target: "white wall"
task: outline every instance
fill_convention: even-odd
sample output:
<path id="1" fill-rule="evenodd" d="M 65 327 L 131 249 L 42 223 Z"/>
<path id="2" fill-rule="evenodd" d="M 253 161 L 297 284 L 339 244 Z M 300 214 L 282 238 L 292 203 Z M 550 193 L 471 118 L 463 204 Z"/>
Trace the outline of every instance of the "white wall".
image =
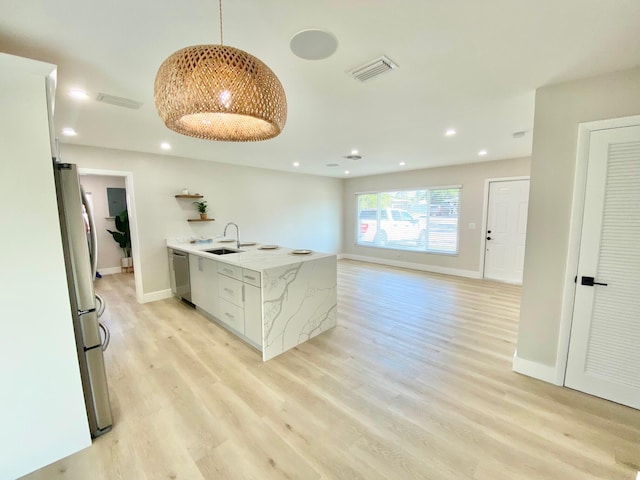
<path id="1" fill-rule="evenodd" d="M 563 289 L 567 276 L 573 276 L 576 272 L 566 272 L 570 218 L 577 151 L 578 123 L 640 114 L 640 67 L 631 70 L 540 88 L 536 93 L 531 182 L 526 251 L 518 342 L 518 358 L 542 366 L 535 371 L 551 373 L 556 363 L 562 307 Z"/>
<path id="2" fill-rule="evenodd" d="M 107 230 L 116 230 L 115 225 L 115 220 L 109 217 L 108 201 L 107 194 L 107 188 L 125 188 L 125 181 L 123 177 L 106 176 L 98 175 L 83 175 L 79 178 L 87 194 L 91 193 L 94 209 L 94 219 L 96 227 L 98 246 L 98 271 L 102 274 L 121 272 L 121 259 L 124 255 L 122 250 Z"/>
<path id="3" fill-rule="evenodd" d="M 70 454 L 91 444 L 77 357 L 59 224 L 50 147 L 45 91 L 45 74 L 53 70 L 53 66 L 34 62 L 24 65 L 14 57 L 0 54 L 0 143 L 3 157 L 0 163 L 0 216 L 3 225 L 0 246 L 3 256 L 0 272 L 0 314 L 2 329 L 0 337 L 0 479 L 16 478 Z M 28 74 L 17 65 L 38 73 Z"/>
<path id="4" fill-rule="evenodd" d="M 167 156 L 65 144 L 61 146 L 62 160 L 90 169 L 101 169 L 132 172 L 140 242 L 140 256 L 144 294 L 148 297 L 169 290 L 169 273 L 165 242 L 167 237 L 211 237 L 222 234 L 225 224 L 232 221 L 239 225 L 241 240 L 337 253 L 341 251 L 342 199 L 342 183 L 340 179 L 319 177 Z M 191 200 L 176 199 L 182 188 L 203 194 L 209 205 L 209 216 L 215 218 L 216 222 L 188 223 L 187 218 L 197 218 L 198 214 Z"/>
<path id="5" fill-rule="evenodd" d="M 344 253 L 355 258 L 369 258 L 382 263 L 403 264 L 426 270 L 480 278 L 482 273 L 480 268 L 483 212 L 486 179 L 529 175 L 530 162 L 527 158 L 485 162 L 418 170 L 363 177 L 352 178 L 345 181 L 344 190 Z M 462 185 L 460 204 L 459 255 L 445 255 L 375 248 L 356 245 L 356 193 L 371 191 Z M 469 229 L 469 223 L 476 223 L 476 230 Z"/>

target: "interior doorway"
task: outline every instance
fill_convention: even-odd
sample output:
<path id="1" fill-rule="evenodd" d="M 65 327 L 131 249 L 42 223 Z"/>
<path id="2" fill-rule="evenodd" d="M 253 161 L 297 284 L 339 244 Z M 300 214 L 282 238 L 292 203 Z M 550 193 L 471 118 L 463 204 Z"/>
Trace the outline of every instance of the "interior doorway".
<path id="1" fill-rule="evenodd" d="M 110 184 L 109 188 L 125 188 L 125 199 L 128 216 L 131 240 L 131 254 L 133 265 L 132 271 L 135 279 L 136 295 L 138 303 L 143 303 L 142 273 L 139 249 L 139 240 L 135 202 L 133 178 L 132 172 L 83 168 L 79 168 L 81 185 L 85 177 L 94 179 L 93 185 L 99 185 L 106 189 L 106 183 Z M 103 218 L 108 226 L 103 225 L 97 227 L 98 232 L 102 237 L 102 244 L 110 248 L 111 252 L 115 251 L 118 257 L 122 257 L 123 253 L 119 251 L 119 247 L 108 232 L 106 232 L 106 228 L 113 230 L 115 226 L 115 222 L 109 214 L 108 205 L 104 203 L 102 212 L 98 210 L 95 214 L 97 218 Z M 121 265 L 113 264 L 97 270 L 103 274 L 115 273 L 123 270 Z M 105 202 L 109 201 L 105 189 L 104 196 Z M 114 263 L 112 258 L 108 263 Z"/>
<path id="2" fill-rule="evenodd" d="M 115 217 L 121 214 L 126 209 L 126 195 L 125 178 L 120 176 L 94 175 L 83 175 L 79 177 L 86 195 L 92 205 L 97 236 L 98 249 L 98 274 L 105 275 L 123 272 L 125 267 L 123 259 L 129 256 L 114 239 L 110 231 L 118 231 L 116 226 Z M 122 202 L 118 205 L 110 205 L 109 192 L 114 191 L 122 191 Z"/>
<path id="3" fill-rule="evenodd" d="M 526 178 L 492 179 L 487 181 L 487 200 L 486 217 L 483 246 L 484 250 L 483 278 L 517 284 L 522 284 L 525 248 L 530 178 Z"/>

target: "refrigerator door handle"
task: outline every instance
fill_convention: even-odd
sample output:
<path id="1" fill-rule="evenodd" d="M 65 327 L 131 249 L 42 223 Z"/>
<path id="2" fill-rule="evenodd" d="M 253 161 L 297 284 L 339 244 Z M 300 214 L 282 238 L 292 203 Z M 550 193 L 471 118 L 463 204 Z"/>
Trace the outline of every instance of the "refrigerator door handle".
<path id="1" fill-rule="evenodd" d="M 98 303 L 96 310 L 99 319 L 103 314 L 106 306 L 106 304 L 104 300 L 100 295 L 96 293 L 95 296 L 96 299 Z"/>
<path id="2" fill-rule="evenodd" d="M 94 214 L 83 187 L 81 185 L 81 192 L 82 200 L 87 216 L 89 225 L 90 247 L 90 253 L 92 276 L 92 280 L 95 281 L 97 272 L 98 252 L 97 234 L 95 225 Z"/>
<path id="3" fill-rule="evenodd" d="M 103 322 L 98 322 L 99 327 L 102 331 L 104 334 L 104 339 L 101 344 L 101 347 L 104 352 L 108 347 L 110 342 L 110 332 L 107 326 L 102 323 Z"/>

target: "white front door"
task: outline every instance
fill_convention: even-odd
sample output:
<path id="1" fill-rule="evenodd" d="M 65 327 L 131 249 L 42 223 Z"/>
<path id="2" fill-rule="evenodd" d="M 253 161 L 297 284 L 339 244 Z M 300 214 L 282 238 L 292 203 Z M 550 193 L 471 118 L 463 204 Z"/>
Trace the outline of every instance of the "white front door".
<path id="1" fill-rule="evenodd" d="M 522 283 L 526 234 L 529 188 L 529 179 L 518 180 L 494 181 L 489 182 L 489 197 L 487 215 L 487 222 L 485 252 L 484 278 L 512 283 Z"/>
<path id="2" fill-rule="evenodd" d="M 583 219 L 569 351 L 565 380 L 565 386 L 636 408 L 640 408 L 640 126 L 633 126 L 591 132 Z"/>

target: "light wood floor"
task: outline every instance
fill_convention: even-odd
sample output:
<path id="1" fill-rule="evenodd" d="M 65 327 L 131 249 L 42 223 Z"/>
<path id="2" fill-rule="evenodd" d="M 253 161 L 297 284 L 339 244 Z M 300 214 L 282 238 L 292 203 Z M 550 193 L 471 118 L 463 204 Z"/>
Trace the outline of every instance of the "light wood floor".
<path id="1" fill-rule="evenodd" d="M 476 479 L 491 480 L 510 479 L 635 479 L 640 466 L 640 411 L 521 376 L 510 371 L 517 330 L 520 288 L 509 285 L 396 269 L 343 260 L 339 264 L 339 310 L 338 327 L 265 364 L 256 351 L 174 299 L 139 305 L 135 301 L 132 274 L 107 275 L 96 284 L 108 303 L 105 318 L 113 334 L 106 356 L 115 425 L 113 431 L 95 440 L 93 446 L 24 478 L 33 479 L 268 479 Z"/>

